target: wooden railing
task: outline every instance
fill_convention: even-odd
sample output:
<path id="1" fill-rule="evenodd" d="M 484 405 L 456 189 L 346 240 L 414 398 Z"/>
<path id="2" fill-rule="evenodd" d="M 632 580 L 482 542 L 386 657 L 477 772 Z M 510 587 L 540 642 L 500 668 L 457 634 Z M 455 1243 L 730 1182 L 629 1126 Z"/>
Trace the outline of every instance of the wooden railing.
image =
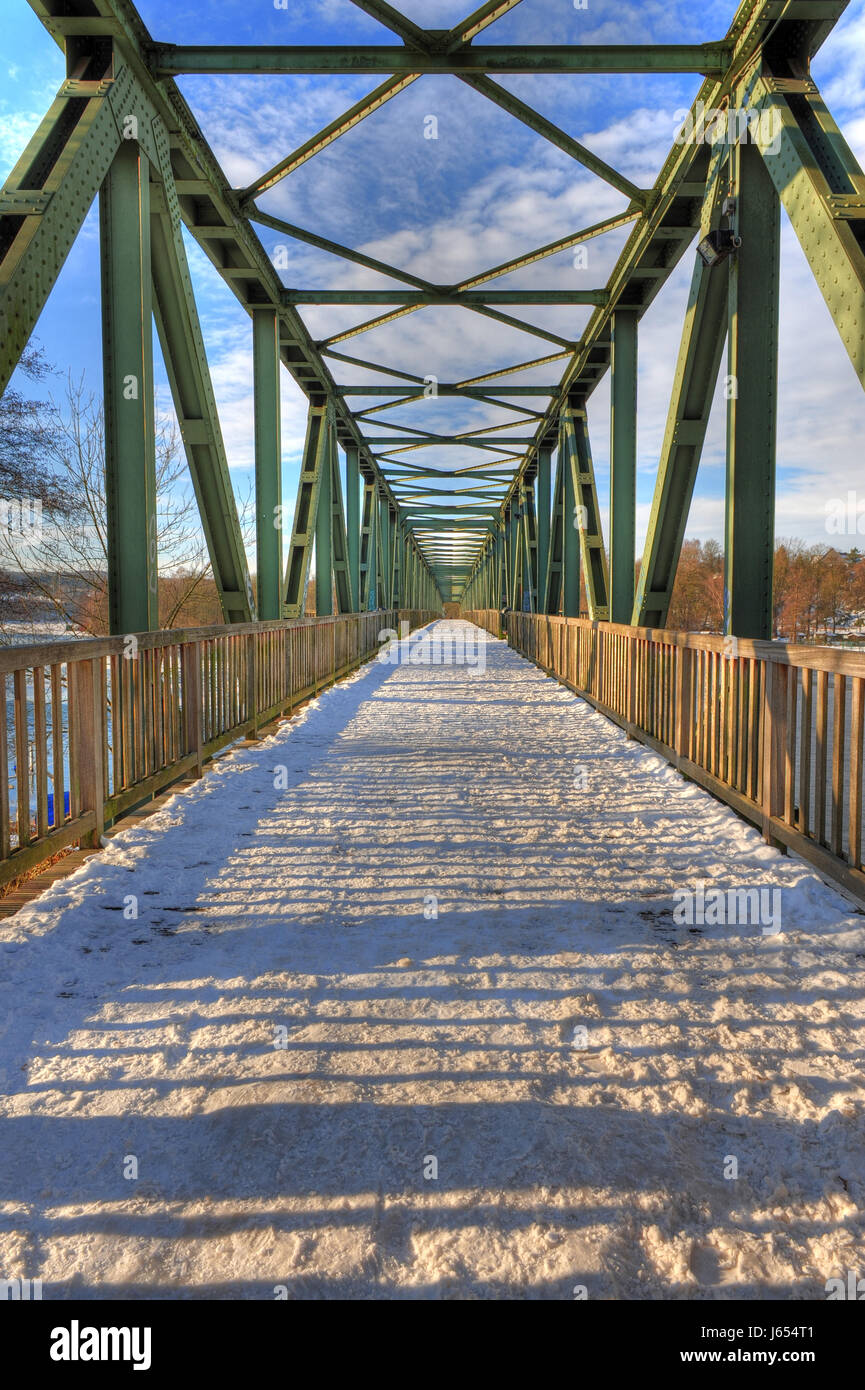
<path id="1" fill-rule="evenodd" d="M 513 648 L 542 667 L 756 825 L 770 841 L 794 850 L 859 897 L 865 897 L 863 862 L 863 734 L 865 706 L 865 652 L 630 627 L 579 619 L 486 610 L 461 614 L 498 637 L 503 630 Z"/>
<path id="2" fill-rule="evenodd" d="M 203 763 L 230 742 L 250 734 L 361 664 L 379 649 L 381 632 L 407 622 L 410 630 L 441 615 L 411 610 L 385 610 L 335 617 L 156 632 L 134 636 L 76 640 L 0 649 L 0 676 L 4 697 L 0 701 L 0 884 L 28 872 L 71 844 L 96 845 L 108 824 L 181 778 L 200 774 Z"/>

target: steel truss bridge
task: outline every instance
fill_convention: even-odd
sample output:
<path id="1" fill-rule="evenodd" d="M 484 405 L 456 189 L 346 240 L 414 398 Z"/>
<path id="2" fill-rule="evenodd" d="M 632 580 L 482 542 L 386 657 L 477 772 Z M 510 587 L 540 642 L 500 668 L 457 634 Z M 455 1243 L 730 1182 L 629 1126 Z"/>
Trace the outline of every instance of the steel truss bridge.
<path id="1" fill-rule="evenodd" d="M 727 411 L 726 578 L 728 631 L 743 637 L 771 637 L 780 213 L 784 206 L 860 380 L 865 384 L 865 178 L 809 74 L 810 61 L 846 8 L 845 0 L 744 0 L 726 35 L 708 44 L 517 46 L 485 43 L 486 31 L 520 0 L 489 0 L 449 31 L 421 29 L 384 0 L 352 0 L 382 25 L 383 44 L 348 46 L 181 46 L 149 33 L 128 0 L 30 0 L 66 56 L 67 78 L 0 194 L 0 389 L 5 387 L 94 198 L 100 207 L 111 627 L 117 633 L 157 627 L 152 322 L 156 323 L 225 620 L 232 623 L 300 616 L 315 543 L 319 614 L 390 607 L 432 608 L 443 600 L 577 616 L 582 582 L 589 618 L 663 628 L 724 343 L 736 389 Z M 259 206 L 260 197 L 426 73 L 451 74 L 557 147 L 629 200 L 623 212 L 453 285 L 436 284 L 273 216 Z M 700 110 L 750 113 L 746 140 L 688 138 L 674 144 L 653 187 L 639 188 L 495 80 L 516 73 L 665 73 L 703 74 L 689 129 L 698 130 Z M 384 80 L 371 93 L 244 188 L 230 186 L 174 79 L 191 73 L 377 74 Z M 348 340 L 410 313 L 459 305 L 488 320 L 491 346 L 501 323 L 539 338 L 539 356 L 502 369 L 481 358 L 471 378 L 437 385 L 437 395 L 498 405 L 518 421 L 450 434 L 386 424 L 389 409 L 423 398 L 430 385 L 398 363 L 373 362 L 347 351 Z M 182 234 L 184 225 L 250 316 L 254 352 L 257 603 L 250 580 Z M 638 321 L 696 239 L 735 249 L 711 264 L 696 255 L 639 583 L 634 584 Z M 258 224 L 391 278 L 392 291 L 286 289 L 255 229 Z M 487 289 L 521 269 L 624 225 L 632 229 L 607 284 L 590 290 Z M 280 362 L 309 398 L 308 427 L 290 542 L 284 558 L 281 533 Z M 601 530 L 586 414 L 595 385 L 611 372 L 611 515 L 607 549 Z M 585 330 L 576 342 L 525 321 L 518 308 L 553 304 L 593 307 Z M 315 342 L 300 311 L 315 304 L 369 305 L 370 319 Z M 475 448 L 471 467 L 424 468 L 417 451 L 444 445 Z M 379 374 L 382 384 L 339 384 L 330 370 L 338 362 Z M 549 365 L 549 385 L 520 385 L 519 372 Z M 345 455 L 345 495 L 338 452 Z"/>
<path id="2" fill-rule="evenodd" d="M 92 203 L 99 196 L 110 637 L 2 653 L 0 674 L 14 683 L 17 802 L 9 801 L 5 702 L 0 702 L 0 881 L 72 844 L 96 845 L 114 819 L 188 774 L 232 738 L 251 734 L 371 655 L 381 626 L 424 623 L 452 602 L 496 635 L 503 623 L 513 644 L 759 824 L 774 841 L 794 845 L 861 894 L 865 667 L 862 657 L 772 643 L 780 224 L 783 205 L 860 381 L 865 386 L 865 177 L 810 75 L 811 60 L 844 12 L 848 0 L 743 0 L 727 34 L 708 44 L 496 46 L 485 33 L 521 0 L 488 0 L 451 30 L 424 30 L 383 0 L 351 0 L 381 25 L 386 43 L 349 46 L 182 46 L 150 34 L 129 0 L 29 0 L 66 57 L 67 79 L 0 193 L 0 391 L 8 382 Z M 266 193 L 426 73 L 450 75 L 544 138 L 627 200 L 621 212 L 454 284 L 438 284 L 272 215 L 260 203 Z M 379 74 L 381 85 L 244 187 L 231 186 L 175 80 L 194 74 Z M 696 101 L 653 186 L 640 188 L 495 80 L 515 74 L 702 74 Z M 153 334 L 155 322 L 224 616 L 224 627 L 158 634 Z M 257 583 L 251 581 L 184 242 L 184 227 L 249 315 L 253 354 Z M 388 422 L 390 411 L 430 396 L 431 379 L 351 352 L 350 340 L 410 314 L 461 307 L 488 325 L 489 353 L 464 380 L 433 383 L 436 397 L 500 409 L 503 423 L 447 433 Z M 725 639 L 664 631 L 724 343 L 729 379 L 726 425 Z M 636 410 L 639 321 L 689 251 L 693 269 L 639 580 L 635 583 Z M 529 266 L 625 227 L 628 237 L 606 284 L 587 290 L 487 288 Z M 304 289 L 285 286 L 256 229 L 262 227 L 392 280 L 393 289 Z M 308 400 L 308 423 L 290 541 L 283 555 L 279 368 L 284 365 Z M 603 536 L 587 421 L 589 398 L 606 371 L 611 373 L 610 525 Z M 302 310 L 332 304 L 369 307 L 370 318 L 321 340 L 314 339 Z M 592 310 L 579 338 L 561 336 L 519 314 L 557 304 Z M 539 339 L 538 355 L 501 368 L 495 346 L 503 324 Z M 421 449 L 473 449 L 470 466 L 424 467 Z M 315 551 L 316 620 L 303 611 Z M 138 654 L 127 668 L 122 634 L 139 634 Z M 364 382 L 335 379 L 358 368 Z"/>

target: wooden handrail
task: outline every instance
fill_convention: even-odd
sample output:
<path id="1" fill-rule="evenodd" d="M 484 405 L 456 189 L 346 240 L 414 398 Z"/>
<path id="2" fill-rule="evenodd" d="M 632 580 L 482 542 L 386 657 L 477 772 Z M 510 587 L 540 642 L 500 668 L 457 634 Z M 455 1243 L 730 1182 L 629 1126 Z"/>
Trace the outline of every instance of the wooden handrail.
<path id="1" fill-rule="evenodd" d="M 769 842 L 795 851 L 860 899 L 865 899 L 863 852 L 863 744 L 865 740 L 865 652 L 644 628 L 550 615 L 480 610 L 460 615 L 496 636 L 504 635 L 515 649 L 589 701 L 596 708 L 759 827 Z"/>
<path id="2" fill-rule="evenodd" d="M 0 676 L 4 697 L 0 701 L 0 884 L 32 870 L 69 845 L 96 846 L 106 826 L 182 778 L 200 775 L 204 763 L 222 748 L 285 713 L 364 662 L 379 649 L 381 633 L 407 622 L 411 630 L 441 615 L 417 610 L 381 610 L 369 613 L 196 628 L 35 644 L 0 650 Z"/>

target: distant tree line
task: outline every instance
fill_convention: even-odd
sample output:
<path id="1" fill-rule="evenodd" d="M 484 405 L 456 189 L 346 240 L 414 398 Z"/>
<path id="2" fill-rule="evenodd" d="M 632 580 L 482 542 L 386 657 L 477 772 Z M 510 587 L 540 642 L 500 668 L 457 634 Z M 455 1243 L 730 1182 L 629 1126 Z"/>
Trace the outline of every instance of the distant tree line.
<path id="1" fill-rule="evenodd" d="M 781 539 L 775 545 L 773 622 L 775 636 L 789 641 L 811 641 L 865 623 L 865 557 L 856 548 L 844 553 L 828 545 L 808 545 L 799 540 Z M 722 632 L 724 598 L 723 549 L 716 540 L 684 542 L 675 583 L 668 624 L 671 629 Z"/>

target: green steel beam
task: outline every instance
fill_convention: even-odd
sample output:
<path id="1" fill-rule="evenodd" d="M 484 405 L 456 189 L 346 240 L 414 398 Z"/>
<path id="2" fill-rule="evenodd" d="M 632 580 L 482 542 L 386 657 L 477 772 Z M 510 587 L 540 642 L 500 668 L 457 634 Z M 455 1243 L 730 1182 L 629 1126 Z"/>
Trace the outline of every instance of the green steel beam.
<path id="1" fill-rule="evenodd" d="M 250 220 L 282 233 L 303 243 L 308 244 L 347 261 L 361 265 L 378 273 L 414 286 L 418 289 L 432 291 L 435 287 L 428 281 L 359 252 L 272 215 L 255 206 L 249 209 Z M 340 354 L 328 354 L 335 357 Z"/>
<path id="2" fill-rule="evenodd" d="M 102 337 L 103 347 L 109 618 L 111 633 L 132 633 L 158 629 L 157 531 L 150 244 L 150 162 L 134 140 L 119 147 L 100 192 L 100 238 L 102 281 Z"/>
<path id="3" fill-rule="evenodd" d="M 605 305 L 608 298 L 605 289 L 571 290 L 540 289 L 527 291 L 505 290 L 464 291 L 452 292 L 437 288 L 431 293 L 394 290 L 330 290 L 318 289 L 312 290 L 284 289 L 281 302 L 292 305 L 336 306 L 341 305 L 399 305 L 433 307 L 445 306 L 458 307 L 497 305 Z"/>
<path id="4" fill-rule="evenodd" d="M 336 430 L 332 428 L 330 432 L 330 477 L 331 566 L 338 613 L 343 614 L 353 611 L 351 582 L 350 578 L 348 541 L 340 470 L 339 453 Z"/>
<path id="5" fill-rule="evenodd" d="M 458 529 L 458 523 L 447 517 L 438 518 L 424 514 L 415 517 L 413 512 L 409 511 L 406 519 L 418 521 L 417 534 L 421 537 L 425 531 L 454 531 Z M 491 517 L 486 520 L 472 519 L 471 530 L 481 531 L 488 529 L 495 528 L 497 522 L 495 517 Z"/>
<path id="6" fill-rule="evenodd" d="M 333 552 L 332 539 L 333 477 L 332 460 L 336 445 L 332 421 L 328 412 L 323 420 L 321 430 L 322 448 L 320 452 L 320 477 L 314 526 L 315 546 L 315 616 L 330 616 L 334 613 L 333 594 Z"/>
<path id="7" fill-rule="evenodd" d="M 459 430 L 445 435 L 433 430 L 406 426 L 394 420 L 382 421 L 376 418 L 370 419 L 374 411 L 382 411 L 392 409 L 405 402 L 401 400 L 356 413 L 354 418 L 372 426 L 377 425 L 381 428 L 386 426 L 408 436 L 405 441 L 407 445 L 412 444 L 414 439 L 449 439 L 462 440 L 474 438 L 484 443 L 483 436 L 493 435 L 497 432 L 526 427 L 526 413 L 524 409 L 509 402 L 501 402 L 483 396 L 470 398 L 485 401 L 496 406 L 497 409 L 520 413 L 517 419 L 500 421 L 470 430 Z"/>
<path id="8" fill-rule="evenodd" d="M 728 261 L 710 268 L 696 255 L 646 538 L 631 621 L 638 626 L 665 628 L 727 329 Z M 701 235 L 718 226 L 727 155 L 719 144 L 715 151 L 702 213 Z"/>
<path id="9" fill-rule="evenodd" d="M 551 467 L 553 443 L 548 441 L 541 446 L 538 455 L 537 490 L 537 602 L 538 611 L 545 611 L 544 606 L 546 599 L 546 583 L 549 561 L 550 546 L 551 494 Z"/>
<path id="10" fill-rule="evenodd" d="M 399 508 L 388 505 L 388 557 L 390 592 L 390 607 L 398 607 L 399 577 L 398 563 L 399 517 Z"/>
<path id="11" fill-rule="evenodd" d="M 360 571 L 360 520 L 359 511 L 360 497 L 359 452 L 355 445 L 347 445 L 346 450 L 346 517 L 349 577 L 352 611 L 359 611 L 361 594 Z"/>
<path id="12" fill-rule="evenodd" d="M 387 574 L 386 551 L 387 539 L 384 526 L 383 509 L 386 504 L 379 493 L 376 508 L 377 513 L 375 533 L 375 548 L 374 559 L 376 574 L 376 591 L 380 607 L 389 607 L 390 603 L 387 583 Z"/>
<path id="13" fill-rule="evenodd" d="M 385 473 L 394 490 L 421 478 L 432 479 L 466 477 L 493 483 L 506 487 L 510 485 L 510 471 L 505 475 L 498 476 L 478 470 L 437 470 L 412 468 L 404 474 L 395 472 L 395 468 L 407 469 L 411 466 L 400 463 L 394 464 L 388 463 L 385 467 Z"/>
<path id="14" fill-rule="evenodd" d="M 168 137 L 158 117 L 152 124 L 162 185 L 151 184 L 151 260 L 155 315 L 163 356 L 208 550 L 212 572 L 226 622 L 248 622 L 256 617 L 256 608 L 221 429 L 183 239 L 179 207 L 172 173 Z M 280 533 L 273 527 L 274 513 L 271 509 L 268 523 L 271 529 L 270 543 L 281 543 Z M 280 488 L 278 468 L 270 483 L 271 492 Z"/>
<path id="15" fill-rule="evenodd" d="M 780 273 L 780 200 L 762 156 L 753 145 L 742 144 L 731 149 L 736 210 L 734 224 L 743 244 L 730 260 L 729 283 L 726 524 L 725 529 L 725 632 L 742 638 L 771 639 L 773 632 L 773 582 L 779 283 Z"/>
<path id="16" fill-rule="evenodd" d="M 253 372 L 256 505 L 256 579 L 258 616 L 261 621 L 280 619 L 282 610 L 282 569 L 281 438 L 279 329 L 278 315 L 271 306 L 253 312 Z"/>
<path id="17" fill-rule="evenodd" d="M 326 406 L 309 406 L 307 427 L 295 508 L 295 514 L 285 576 L 283 614 L 287 618 L 302 617 L 314 539 L 319 535 L 317 525 L 321 487 L 325 474 L 329 474 L 329 434 L 328 411 Z"/>
<path id="18" fill-rule="evenodd" d="M 647 201 L 647 192 L 638 187 L 579 142 L 567 134 L 508 90 L 486 76 L 474 75 L 463 78 L 470 86 L 575 160 L 630 199 L 632 203 L 642 207 Z M 573 51 L 583 52 L 583 46 L 579 46 Z"/>
<path id="19" fill-rule="evenodd" d="M 379 495 L 378 504 L 378 536 L 380 561 L 382 581 L 382 606 L 388 608 L 392 606 L 391 583 L 391 577 L 392 571 L 390 549 L 390 509 L 388 501 Z"/>
<path id="20" fill-rule="evenodd" d="M 631 74 L 672 73 L 723 74 L 729 65 L 732 50 L 724 42 L 700 44 L 596 45 L 465 45 L 443 52 L 390 45 L 178 45 L 158 42 L 152 47 L 151 70 L 159 78 L 198 74 L 420 74 L 545 74 L 562 73 Z M 438 31 L 426 31 L 422 36 L 427 46 L 437 41 Z"/>
<path id="21" fill-rule="evenodd" d="M 376 505 L 377 489 L 375 483 L 366 480 L 364 487 L 360 547 L 361 611 L 367 611 L 377 606 L 375 557 L 376 549 Z"/>
<path id="22" fill-rule="evenodd" d="M 452 493 L 448 493 L 443 490 L 401 489 L 396 495 L 398 500 L 401 504 L 448 495 L 461 498 L 465 497 L 485 501 L 501 501 L 502 493 L 498 491 L 463 489 L 455 489 Z"/>
<path id="23" fill-rule="evenodd" d="M 480 440 L 457 436 L 432 436 L 419 440 L 405 440 L 398 436 L 365 436 L 365 442 L 369 447 L 401 446 L 406 449 L 411 448 L 434 447 L 441 445 L 458 445 L 475 448 L 493 448 L 499 445 L 505 446 L 531 444 L 535 436 L 493 437 Z"/>
<path id="24" fill-rule="evenodd" d="M 572 351 L 576 343 L 549 330 L 541 328 L 517 317 L 505 314 L 483 301 L 483 296 L 478 296 L 477 301 L 462 300 L 460 307 L 464 307 L 475 313 L 495 320 L 517 330 Z M 350 327 L 319 341 L 315 346 L 321 351 L 341 342 L 385 326 L 399 318 L 419 311 L 426 306 L 422 303 L 414 302 L 394 309 L 388 312 Z"/>
<path id="25" fill-rule="evenodd" d="M 554 361 L 558 361 L 568 356 L 568 352 L 563 351 L 546 356 L 518 363 L 467 379 L 456 384 L 463 387 L 477 385 L 515 372 L 532 369 L 536 367 L 546 365 Z"/>
<path id="26" fill-rule="evenodd" d="M 335 344 L 387 325 L 397 319 L 409 314 L 417 312 L 423 306 L 412 304 L 407 306 L 399 307 L 393 310 L 340 331 L 324 339 L 318 341 L 315 345 L 320 352 L 330 348 Z"/>
<path id="27" fill-rule="evenodd" d="M 426 32 L 385 0 L 351 0 L 354 4 L 400 37 L 405 44 L 418 48 L 423 48 L 427 40 Z M 480 27 L 493 20 L 488 19 Z M 451 35 L 447 35 L 448 42 Z M 446 46 L 451 46 L 449 41 Z"/>
<path id="28" fill-rule="evenodd" d="M 753 136 L 762 153 L 769 175 L 787 213 L 861 384 L 865 387 L 865 174 L 833 119 L 814 81 L 773 75 L 767 62 L 763 64 L 746 94 L 761 115 Z"/>
<path id="29" fill-rule="evenodd" d="M 131 82 L 122 75 L 113 83 L 64 81 L 54 102 L 4 184 L 0 196 L 0 393 L 4 391 L 85 217 L 110 168 L 122 140 L 115 109 L 129 108 Z"/>
<path id="30" fill-rule="evenodd" d="M 562 414 L 562 432 L 560 450 L 564 455 L 566 486 L 566 531 L 579 538 L 579 554 L 589 618 L 601 621 L 609 620 L 609 580 L 586 417 L 584 412 L 565 408 Z M 569 566 L 566 544 L 565 585 L 565 603 L 579 602 L 579 584 L 577 580 L 575 597 L 571 572 L 575 566 Z M 565 608 L 566 615 L 572 615 L 570 608 Z"/>
<path id="31" fill-rule="evenodd" d="M 528 452 L 522 471 L 534 467 L 539 442 L 556 421 L 562 399 L 572 393 L 584 399 L 594 390 L 609 366 L 610 319 L 615 306 L 632 304 L 641 317 L 674 269 L 696 232 L 694 205 L 704 194 L 710 147 L 684 139 L 673 146 L 656 180 L 648 204 L 621 253 L 607 284 L 611 302 L 593 313 L 575 348 L 561 384 L 560 399 L 553 402 L 545 420 L 539 425 L 535 447 Z M 734 52 L 727 72 L 704 80 L 689 113 L 692 126 L 696 123 L 698 110 L 721 109 L 735 103 L 741 72 L 756 61 L 763 43 L 773 47 L 787 64 L 792 53 L 798 65 L 807 65 L 845 9 L 849 0 L 826 0 L 817 7 L 801 0 L 776 3 L 772 0 L 742 0 L 726 37 Z M 653 272 L 648 279 L 642 273 L 646 267 Z M 808 211 L 803 199 L 802 223 Z M 855 328 L 850 341 L 855 352 Z"/>
<path id="32" fill-rule="evenodd" d="M 557 460 L 553 488 L 548 559 L 546 573 L 543 579 L 543 596 L 542 611 L 556 616 L 561 611 L 565 555 L 565 531 L 570 522 L 565 515 L 565 478 L 564 453 L 560 428 L 557 455 Z"/>
<path id="33" fill-rule="evenodd" d="M 519 548 L 520 522 L 519 505 L 518 501 L 509 509 L 506 520 L 507 534 L 508 606 L 512 609 L 517 610 L 521 608 L 520 597 L 518 592 L 519 576 Z"/>
<path id="34" fill-rule="evenodd" d="M 457 383 L 437 383 L 435 390 L 435 396 L 430 397 L 424 392 L 405 394 L 405 388 L 398 386 L 361 384 L 357 385 L 339 385 L 337 389 L 340 395 L 396 396 L 400 398 L 399 403 L 422 399 L 434 399 L 438 396 L 459 397 L 463 396 L 470 399 L 493 400 L 498 396 L 551 396 L 556 394 L 559 389 L 557 385 L 510 385 L 504 384 L 495 389 L 478 386 L 470 386 Z"/>
<path id="35" fill-rule="evenodd" d="M 409 86 L 420 75 L 415 70 L 406 74 L 390 77 L 372 92 L 353 105 L 350 109 L 238 193 L 242 205 L 248 205 L 255 197 L 269 189 L 323 150 Z M 262 220 L 260 212 L 256 209 L 254 214 L 257 220 Z"/>
<path id="36" fill-rule="evenodd" d="M 522 535 L 523 551 L 523 590 L 528 593 L 530 612 L 538 612 L 538 534 L 533 482 L 523 487 L 522 513 L 523 525 Z"/>
<path id="37" fill-rule="evenodd" d="M 580 573 L 581 555 L 580 536 L 577 529 L 577 505 L 576 466 L 574 460 L 575 448 L 571 431 L 570 442 L 563 414 L 560 450 L 563 466 L 563 508 L 562 512 L 563 528 L 562 563 L 562 615 L 567 616 L 579 616 L 580 606 Z"/>
<path id="38" fill-rule="evenodd" d="M 421 386 L 425 385 L 423 377 L 396 368 L 338 352 L 331 349 L 325 349 L 322 355 L 342 362 L 361 367 L 367 370 L 386 374 Z"/>
<path id="39" fill-rule="evenodd" d="M 551 256 L 561 253 L 607 232 L 618 229 L 636 220 L 640 213 L 640 208 L 633 208 L 609 218 L 508 261 L 491 268 L 460 283 L 456 288 L 460 291 L 471 290 L 480 285 L 527 267 Z"/>
<path id="40" fill-rule="evenodd" d="M 610 620 L 617 623 L 629 623 L 632 615 L 635 581 L 637 422 L 637 317 L 633 310 L 616 310 L 612 322 L 610 482 Z"/>
<path id="41" fill-rule="evenodd" d="M 504 313 L 500 310 L 493 308 L 490 303 L 472 302 L 464 305 L 472 312 L 492 319 L 530 335 L 573 351 L 576 345 L 573 340 L 569 340 L 549 330 L 540 327 L 515 316 Z"/>

